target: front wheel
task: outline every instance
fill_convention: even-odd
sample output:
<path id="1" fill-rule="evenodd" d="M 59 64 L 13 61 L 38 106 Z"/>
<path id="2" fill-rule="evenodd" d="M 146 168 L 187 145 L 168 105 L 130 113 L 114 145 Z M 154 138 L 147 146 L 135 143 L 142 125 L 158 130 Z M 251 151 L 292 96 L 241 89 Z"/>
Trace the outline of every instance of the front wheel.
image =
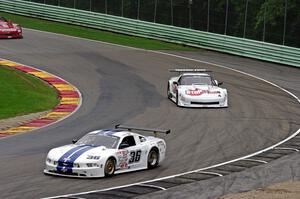
<path id="1" fill-rule="evenodd" d="M 176 105 L 179 106 L 179 103 L 178 92 L 176 94 Z"/>
<path id="2" fill-rule="evenodd" d="M 158 149 L 151 149 L 151 150 L 148 155 L 148 169 L 151 169 L 157 167 L 159 163 L 159 154 L 157 150 Z"/>
<path id="3" fill-rule="evenodd" d="M 110 158 L 106 161 L 104 169 L 104 173 L 106 177 L 110 177 L 110 176 L 114 175 L 115 169 L 115 160 L 112 158 Z"/>
<path id="4" fill-rule="evenodd" d="M 172 96 L 170 90 L 170 85 L 168 83 L 167 91 L 167 95 L 168 99 L 171 99 Z"/>

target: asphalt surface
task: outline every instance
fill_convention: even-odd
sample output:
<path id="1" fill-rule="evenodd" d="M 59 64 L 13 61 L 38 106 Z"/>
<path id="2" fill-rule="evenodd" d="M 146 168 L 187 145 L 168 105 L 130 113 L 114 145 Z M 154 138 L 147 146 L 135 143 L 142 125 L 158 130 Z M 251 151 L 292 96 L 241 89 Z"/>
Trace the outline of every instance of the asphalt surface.
<path id="1" fill-rule="evenodd" d="M 254 152 L 276 143 L 294 132 L 299 128 L 300 108 L 296 100 L 284 92 L 275 87 L 255 78 L 211 65 L 141 50 L 116 46 L 84 40 L 33 31 L 25 30 L 23 40 L 0 40 L 0 57 L 8 59 L 25 64 L 47 71 L 65 79 L 74 85 L 81 91 L 83 98 L 83 103 L 79 111 L 67 119 L 51 126 L 35 131 L 0 140 L 0 198 L 38 198 L 105 188 L 152 179 L 200 168 L 226 161 Z M 142 171 L 120 175 L 105 179 L 84 180 L 47 176 L 43 174 L 44 162 L 48 150 L 54 147 L 70 143 L 73 138 L 78 138 L 90 130 L 113 127 L 117 123 L 130 124 L 138 126 L 172 129 L 172 133 L 165 137 L 168 147 L 167 158 L 158 169 L 147 171 Z M 199 66 L 213 70 L 216 79 L 224 82 L 223 87 L 228 88 L 229 98 L 229 108 L 223 109 L 197 109 L 179 108 L 166 98 L 167 79 L 173 74 L 168 73 L 168 68 L 191 67 Z M 300 69 L 298 69 L 261 62 L 204 51 L 200 51 L 196 53 L 178 53 L 195 58 L 228 65 L 245 71 L 249 70 L 259 76 L 278 83 L 294 92 L 299 96 L 300 91 L 299 84 Z"/>

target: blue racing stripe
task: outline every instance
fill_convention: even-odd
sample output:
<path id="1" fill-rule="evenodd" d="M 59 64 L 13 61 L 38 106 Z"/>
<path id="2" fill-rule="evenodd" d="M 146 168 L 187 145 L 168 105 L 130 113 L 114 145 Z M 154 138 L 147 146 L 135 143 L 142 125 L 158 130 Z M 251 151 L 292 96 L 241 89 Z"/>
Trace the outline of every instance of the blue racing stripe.
<path id="1" fill-rule="evenodd" d="M 89 150 L 95 148 L 91 146 L 82 146 L 82 148 L 78 150 L 66 159 L 66 161 L 64 161 L 63 165 L 58 165 L 57 170 L 60 171 L 64 170 L 67 173 L 72 173 L 72 169 L 74 165 L 75 160 L 78 158 L 84 153 Z"/>
<path id="2" fill-rule="evenodd" d="M 68 157 L 77 150 L 78 150 L 84 146 L 77 146 L 73 148 L 66 152 L 66 153 L 62 155 L 58 161 L 63 162 L 65 157 L 66 159 Z"/>
<path id="3" fill-rule="evenodd" d="M 57 170 L 60 171 L 61 171 L 64 166 L 64 165 L 61 164 L 64 163 L 65 163 L 69 157 L 71 155 L 78 150 L 79 150 L 83 147 L 85 146 L 83 145 L 79 146 L 77 146 L 71 149 L 64 154 L 59 158 L 58 163 Z"/>
<path id="4" fill-rule="evenodd" d="M 123 130 L 113 129 L 104 129 L 106 130 L 102 130 L 98 133 L 96 134 L 101 135 L 113 135 L 118 132 L 121 132 Z"/>

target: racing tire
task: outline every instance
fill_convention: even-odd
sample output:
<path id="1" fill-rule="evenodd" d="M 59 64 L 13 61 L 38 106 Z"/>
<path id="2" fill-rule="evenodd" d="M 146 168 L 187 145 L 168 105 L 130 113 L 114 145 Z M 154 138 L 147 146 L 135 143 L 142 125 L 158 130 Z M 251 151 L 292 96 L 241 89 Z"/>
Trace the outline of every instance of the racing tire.
<path id="1" fill-rule="evenodd" d="M 178 91 L 176 94 L 176 102 L 175 102 L 178 107 L 179 107 L 179 102 L 178 95 Z"/>
<path id="2" fill-rule="evenodd" d="M 104 168 L 104 173 L 106 177 L 109 177 L 114 175 L 115 169 L 115 162 L 116 162 L 113 158 L 109 158 L 106 162 Z"/>
<path id="3" fill-rule="evenodd" d="M 159 154 L 157 149 L 153 148 L 154 149 L 151 149 L 148 155 L 147 164 L 148 162 L 148 169 L 152 169 L 158 166 L 159 162 Z"/>
<path id="4" fill-rule="evenodd" d="M 172 95 L 171 97 L 170 86 L 168 83 L 167 91 L 167 95 L 168 99 L 171 99 Z"/>

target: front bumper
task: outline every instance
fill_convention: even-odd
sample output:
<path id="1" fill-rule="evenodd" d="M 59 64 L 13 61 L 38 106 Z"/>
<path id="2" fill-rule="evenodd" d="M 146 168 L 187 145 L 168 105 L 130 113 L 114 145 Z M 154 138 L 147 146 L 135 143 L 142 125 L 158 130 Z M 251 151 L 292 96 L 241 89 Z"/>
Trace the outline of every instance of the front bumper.
<path id="1" fill-rule="evenodd" d="M 0 39 L 15 39 L 22 38 L 22 30 L 21 32 L 17 31 L 9 31 L 5 32 L 7 31 L 1 32 L 0 30 Z"/>
<path id="2" fill-rule="evenodd" d="M 68 177 L 87 178 L 94 178 L 105 177 L 103 168 L 100 167 L 86 167 L 82 168 L 74 167 L 71 168 L 67 167 L 64 168 L 59 170 L 57 169 L 57 165 L 49 164 L 47 161 L 44 171 L 45 174 L 60 176 Z M 103 165 L 101 166 L 103 167 Z"/>
<path id="3" fill-rule="evenodd" d="M 222 97 L 208 98 L 200 98 L 192 97 L 185 95 L 181 95 L 183 96 L 179 96 L 178 103 L 179 106 L 188 107 L 204 107 L 213 108 L 228 107 L 228 100 L 226 95 Z"/>

